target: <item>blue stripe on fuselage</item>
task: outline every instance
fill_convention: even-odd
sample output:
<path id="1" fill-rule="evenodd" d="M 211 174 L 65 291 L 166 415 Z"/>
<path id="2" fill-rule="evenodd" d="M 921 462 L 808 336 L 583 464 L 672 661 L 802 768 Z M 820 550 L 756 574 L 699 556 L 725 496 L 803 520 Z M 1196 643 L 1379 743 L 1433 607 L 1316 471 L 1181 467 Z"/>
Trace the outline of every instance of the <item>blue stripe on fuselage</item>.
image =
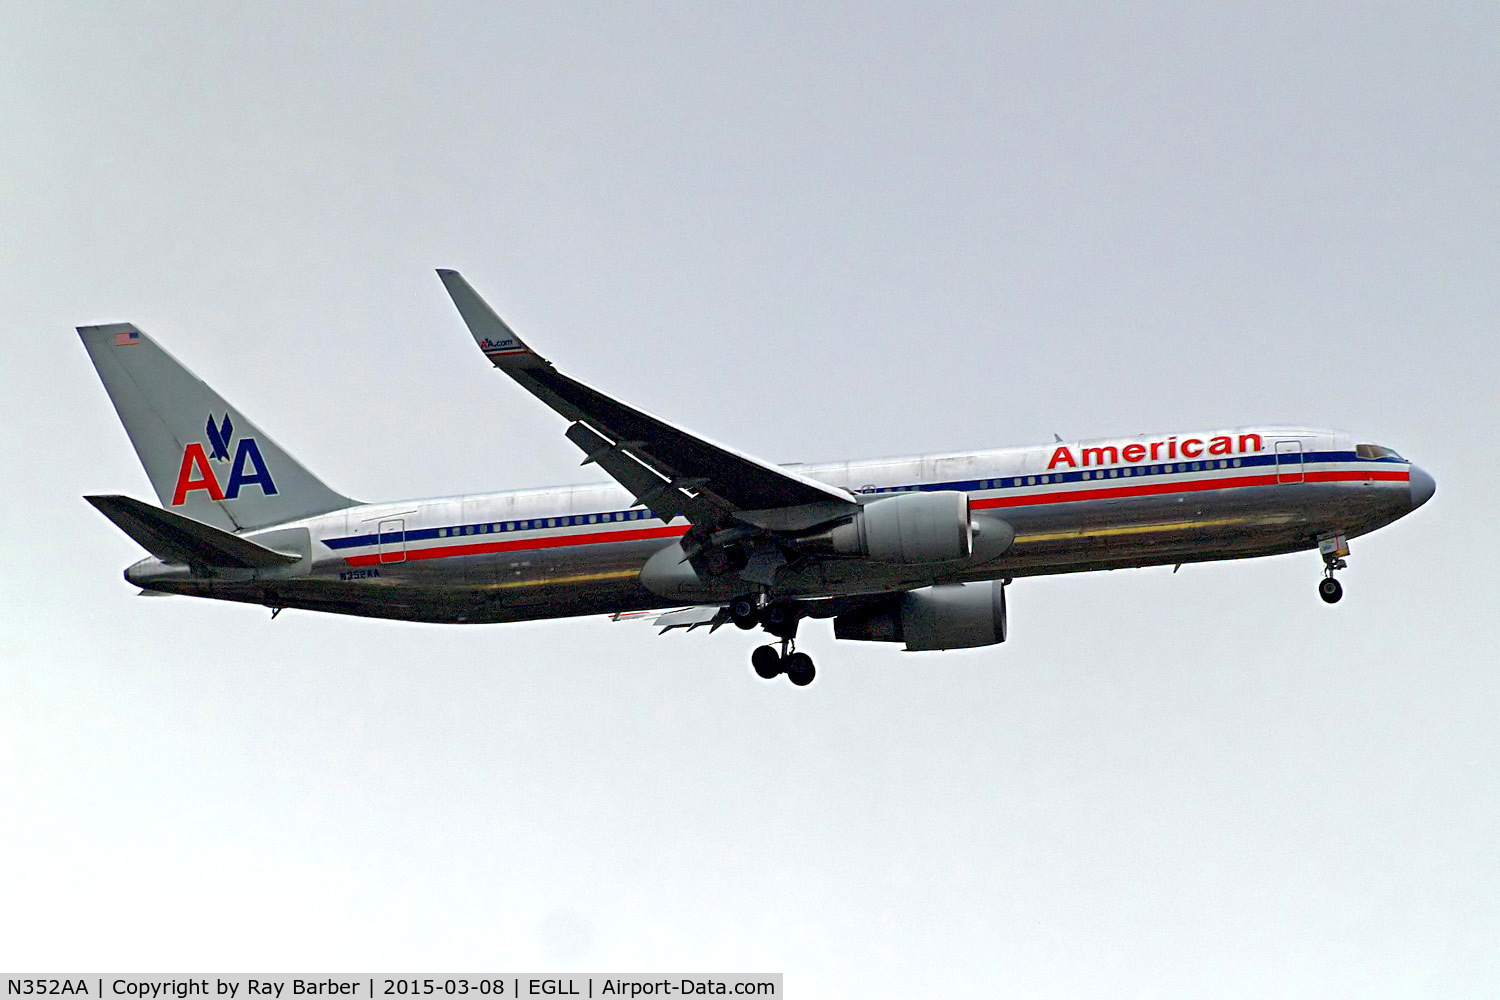
<path id="1" fill-rule="evenodd" d="M 1092 482 L 1105 478 L 1122 479 L 1278 465 L 1278 455 L 1274 453 L 1223 458 L 1178 459 L 1137 464 L 1121 464 L 973 480 L 902 485 L 852 491 L 867 495 L 922 491 L 953 491 L 970 492 L 1027 489 L 1041 485 Z M 599 527 L 655 519 L 648 511 L 635 509 L 461 524 L 406 530 L 403 536 L 407 542 L 576 527 Z M 1303 465 L 1336 462 L 1407 465 L 1406 459 L 1391 457 L 1364 460 L 1351 451 L 1300 452 L 1300 463 L 1295 460 L 1296 453 L 1290 453 L 1287 465 Z M 373 533 L 323 539 L 323 544 L 335 550 L 350 549 L 401 542 L 401 533 L 387 532 L 382 538 Z"/>

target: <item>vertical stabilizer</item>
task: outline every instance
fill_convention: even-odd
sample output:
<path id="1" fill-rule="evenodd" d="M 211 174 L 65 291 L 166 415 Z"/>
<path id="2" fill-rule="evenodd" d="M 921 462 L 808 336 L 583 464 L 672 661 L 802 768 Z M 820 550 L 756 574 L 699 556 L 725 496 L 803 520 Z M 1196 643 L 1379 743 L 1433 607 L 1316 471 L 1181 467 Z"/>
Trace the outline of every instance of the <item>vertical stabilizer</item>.
<path id="1" fill-rule="evenodd" d="M 330 489 L 202 381 L 132 324 L 113 324 L 77 328 L 164 509 L 228 531 L 255 529 L 352 506 L 354 501 Z"/>

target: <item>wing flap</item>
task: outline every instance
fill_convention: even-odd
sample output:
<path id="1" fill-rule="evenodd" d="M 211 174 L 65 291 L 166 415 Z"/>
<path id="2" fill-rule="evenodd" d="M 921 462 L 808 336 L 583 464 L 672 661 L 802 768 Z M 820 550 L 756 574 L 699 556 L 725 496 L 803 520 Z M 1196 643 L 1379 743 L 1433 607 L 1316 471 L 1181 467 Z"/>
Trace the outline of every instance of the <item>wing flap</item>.
<path id="1" fill-rule="evenodd" d="M 731 620 L 727 607 L 705 605 L 662 614 L 655 618 L 654 625 L 660 628 L 662 634 L 677 628 L 683 628 L 691 631 L 700 627 L 709 627 L 711 632 L 716 630 Z"/>
<path id="2" fill-rule="evenodd" d="M 630 492 L 636 503 L 648 507 L 654 515 L 665 521 L 687 513 L 695 499 L 686 494 L 671 480 L 664 478 L 637 458 L 622 443 L 612 442 L 581 422 L 574 422 L 564 435 L 585 453 L 584 464 L 597 464 Z"/>

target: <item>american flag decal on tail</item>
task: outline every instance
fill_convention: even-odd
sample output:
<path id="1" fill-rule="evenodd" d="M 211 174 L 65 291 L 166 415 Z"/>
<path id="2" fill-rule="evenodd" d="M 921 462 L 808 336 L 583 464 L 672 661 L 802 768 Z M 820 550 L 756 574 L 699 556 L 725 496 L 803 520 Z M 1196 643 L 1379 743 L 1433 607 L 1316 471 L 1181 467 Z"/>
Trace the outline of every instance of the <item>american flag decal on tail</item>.
<path id="1" fill-rule="evenodd" d="M 135 330 L 121 332 L 116 334 L 114 340 L 115 346 L 131 346 L 139 343 L 139 332 Z"/>

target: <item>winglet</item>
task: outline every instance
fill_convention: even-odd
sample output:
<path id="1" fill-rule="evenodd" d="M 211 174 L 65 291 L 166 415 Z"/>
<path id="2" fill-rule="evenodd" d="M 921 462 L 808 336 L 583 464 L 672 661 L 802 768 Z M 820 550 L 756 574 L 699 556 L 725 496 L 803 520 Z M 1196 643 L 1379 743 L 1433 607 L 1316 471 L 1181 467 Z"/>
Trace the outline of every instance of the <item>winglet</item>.
<path id="1" fill-rule="evenodd" d="M 450 269 L 438 269 L 437 273 L 479 347 L 495 366 L 502 369 L 528 368 L 548 364 L 522 341 L 458 272 Z"/>

